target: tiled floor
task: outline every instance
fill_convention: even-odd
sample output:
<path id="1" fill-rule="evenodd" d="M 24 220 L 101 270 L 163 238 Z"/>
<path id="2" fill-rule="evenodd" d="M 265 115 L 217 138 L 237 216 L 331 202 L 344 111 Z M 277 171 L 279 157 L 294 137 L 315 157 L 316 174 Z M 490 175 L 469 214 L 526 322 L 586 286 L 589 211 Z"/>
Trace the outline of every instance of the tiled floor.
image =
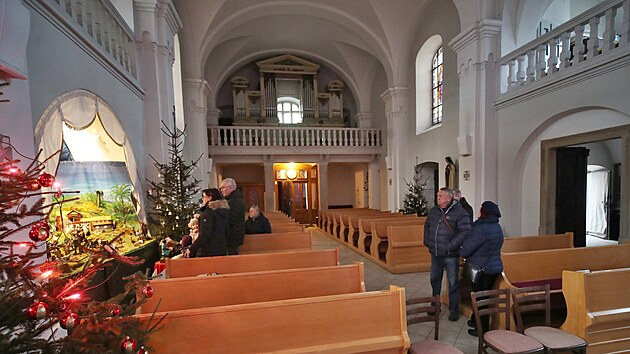
<path id="1" fill-rule="evenodd" d="M 376 264 L 372 261 L 349 249 L 345 246 L 325 235 L 322 230 L 314 227 L 313 231 L 314 249 L 325 249 L 338 247 L 340 251 L 340 260 L 342 264 L 350 264 L 359 261 L 364 263 L 366 291 L 383 290 L 389 289 L 389 285 L 397 285 L 405 288 L 407 298 L 422 296 L 431 296 L 431 287 L 429 281 L 429 273 L 425 272 L 401 274 L 393 274 Z M 439 340 L 453 345 L 467 354 L 477 353 L 477 338 L 470 336 L 467 332 L 468 328 L 466 324 L 467 318 L 462 317 L 456 322 L 448 322 L 448 308 L 443 306 L 440 322 Z M 408 332 L 412 342 L 426 338 L 433 338 L 433 324 L 422 323 L 409 326 Z"/>

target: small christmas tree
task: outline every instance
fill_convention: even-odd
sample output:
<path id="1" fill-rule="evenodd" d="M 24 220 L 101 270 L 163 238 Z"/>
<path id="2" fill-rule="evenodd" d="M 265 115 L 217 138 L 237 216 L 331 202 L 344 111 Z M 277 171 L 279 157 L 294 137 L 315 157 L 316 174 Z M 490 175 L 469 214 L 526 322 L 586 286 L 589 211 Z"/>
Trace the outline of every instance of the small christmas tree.
<path id="1" fill-rule="evenodd" d="M 112 258 L 131 264 L 138 264 L 141 260 L 121 256 L 107 244 L 85 255 L 90 259 L 80 272 L 70 277 L 59 271 L 64 263 L 46 260 L 46 242 L 52 230 L 45 211 L 56 205 L 72 199 L 65 198 L 62 190 L 46 192 L 39 189 L 53 186 L 56 177 L 43 171 L 45 161 L 39 162 L 36 156 L 25 171 L 19 170 L 19 160 L 0 161 L 0 353 L 118 353 L 124 351 L 144 354 L 148 349 L 143 346 L 151 329 L 144 328 L 134 316 L 135 310 L 154 292 L 141 273 L 127 278 L 125 292 L 104 302 L 94 301 L 88 298 L 89 290 L 106 284 L 91 284 L 95 274 L 109 264 Z M 53 195 L 56 201 L 46 205 L 44 195 Z M 18 235 L 28 233 L 29 241 L 20 241 Z M 12 145 L 6 144 L 14 150 Z"/>
<path id="2" fill-rule="evenodd" d="M 185 131 L 178 132 L 170 130 L 163 122 L 162 132 L 170 139 L 168 144 L 170 158 L 168 163 L 161 163 L 151 156 L 158 171 L 158 176 L 162 180 L 157 182 L 147 180 L 150 186 L 148 198 L 153 204 L 155 210 L 149 214 L 150 228 L 159 238 L 163 239 L 167 237 L 177 240 L 188 233 L 188 223 L 198 208 L 198 196 L 200 183 L 192 174 L 201 156 L 196 160 L 187 165 L 182 156 L 182 137 Z"/>
<path id="3" fill-rule="evenodd" d="M 421 181 L 419 176 L 415 175 L 412 181 L 408 182 L 405 180 L 408 190 L 405 196 L 404 202 L 403 213 L 406 214 L 415 214 L 418 216 L 424 216 L 428 214 L 428 209 L 426 200 L 423 194 L 424 188 L 425 190 L 426 182 Z"/>

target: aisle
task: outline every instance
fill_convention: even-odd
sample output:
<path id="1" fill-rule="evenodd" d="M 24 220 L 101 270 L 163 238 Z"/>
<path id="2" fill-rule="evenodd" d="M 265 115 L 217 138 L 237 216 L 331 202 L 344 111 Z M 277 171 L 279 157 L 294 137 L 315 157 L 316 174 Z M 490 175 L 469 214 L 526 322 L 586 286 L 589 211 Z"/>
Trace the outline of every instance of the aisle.
<path id="1" fill-rule="evenodd" d="M 330 238 L 324 234 L 322 230 L 316 227 L 312 227 L 313 235 L 313 249 L 326 249 L 338 247 L 340 251 L 340 264 L 351 264 L 358 261 L 364 263 L 366 287 L 367 291 L 383 290 L 388 289 L 390 284 L 405 287 L 407 298 L 431 295 L 431 290 L 428 272 L 424 272 L 401 274 L 393 274 L 373 262 Z M 440 322 L 439 340 L 452 344 L 467 354 L 477 353 L 477 338 L 470 336 L 467 332 L 466 319 L 462 315 L 457 322 L 448 322 L 448 309 L 443 306 Z M 433 338 L 433 324 L 420 323 L 409 327 L 408 332 L 412 342 L 428 337 Z M 443 290 L 447 287 L 444 283 Z"/>

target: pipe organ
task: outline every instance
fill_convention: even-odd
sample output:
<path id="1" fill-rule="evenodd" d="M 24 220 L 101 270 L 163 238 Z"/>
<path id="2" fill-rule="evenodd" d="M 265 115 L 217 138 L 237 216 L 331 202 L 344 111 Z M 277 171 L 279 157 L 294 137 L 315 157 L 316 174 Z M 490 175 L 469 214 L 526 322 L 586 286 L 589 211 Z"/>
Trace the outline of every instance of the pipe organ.
<path id="1" fill-rule="evenodd" d="M 344 126 L 343 115 L 343 82 L 335 79 L 327 84 L 325 92 L 318 92 L 318 76 L 319 65 L 290 54 L 280 56 L 257 62 L 259 74 L 258 90 L 249 90 L 249 80 L 241 76 L 236 76 L 231 79 L 234 109 L 234 125 L 266 125 L 273 126 L 289 124 L 304 126 Z M 290 112 L 283 109 L 279 111 L 279 107 L 291 107 Z M 289 102 L 290 105 L 280 106 L 284 102 Z"/>

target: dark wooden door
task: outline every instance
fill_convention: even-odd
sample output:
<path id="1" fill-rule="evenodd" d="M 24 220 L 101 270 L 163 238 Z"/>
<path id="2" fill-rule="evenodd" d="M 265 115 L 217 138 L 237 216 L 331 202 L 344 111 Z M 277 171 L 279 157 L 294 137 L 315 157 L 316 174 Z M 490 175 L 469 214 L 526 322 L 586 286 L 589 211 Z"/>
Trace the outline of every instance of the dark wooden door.
<path id="1" fill-rule="evenodd" d="M 589 150 L 583 147 L 563 147 L 556 150 L 556 215 L 555 219 L 556 233 L 574 232 L 574 247 L 586 247 L 586 215 L 587 161 Z"/>
<path id="2" fill-rule="evenodd" d="M 612 182 L 612 188 L 610 202 L 610 206 L 608 216 L 609 217 L 608 238 L 612 240 L 618 240 L 620 231 L 620 218 L 621 202 L 620 204 L 621 196 L 621 164 L 615 164 L 613 169 Z"/>

